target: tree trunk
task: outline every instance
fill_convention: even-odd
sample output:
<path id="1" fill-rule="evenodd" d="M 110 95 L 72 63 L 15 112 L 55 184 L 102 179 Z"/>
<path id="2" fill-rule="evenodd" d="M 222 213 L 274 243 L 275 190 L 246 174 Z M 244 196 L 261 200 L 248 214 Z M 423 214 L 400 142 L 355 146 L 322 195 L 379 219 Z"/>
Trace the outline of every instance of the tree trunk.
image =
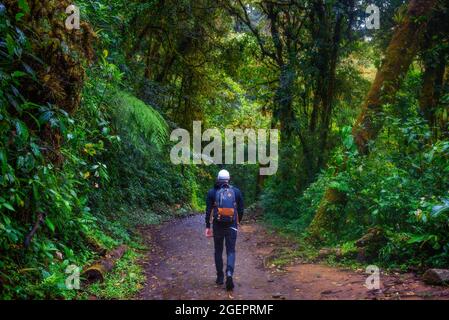
<path id="1" fill-rule="evenodd" d="M 397 27 L 386 51 L 384 62 L 379 70 L 363 105 L 362 110 L 353 129 L 353 136 L 358 149 L 361 154 L 367 154 L 369 142 L 376 138 L 382 126 L 380 115 L 384 104 L 393 102 L 396 91 L 400 88 L 401 83 L 420 47 L 423 35 L 426 28 L 426 23 L 432 11 L 436 7 L 437 0 L 412 0 L 409 4 L 407 16 L 402 24 Z M 332 232 L 338 224 L 341 213 L 346 203 L 346 196 L 344 192 L 334 188 L 328 188 L 318 208 L 314 218 L 308 229 L 312 238 L 325 240 L 325 234 L 330 231 Z"/>
<path id="2" fill-rule="evenodd" d="M 438 119 L 437 120 L 438 126 L 441 131 L 441 137 L 444 139 L 449 139 L 449 132 L 448 115 L 447 113 Z M 443 77 L 443 82 L 442 87 L 443 89 L 448 87 L 449 85 L 449 67 L 447 66 L 446 65 Z"/>
<path id="3" fill-rule="evenodd" d="M 337 233 L 338 229 L 340 210 L 343 210 L 345 205 L 346 205 L 347 197 L 345 193 L 337 189 L 333 188 L 328 188 L 325 193 L 322 200 L 308 229 L 311 236 L 310 238 L 311 240 L 326 241 L 326 233 L 323 233 L 323 230 L 333 233 Z"/>
<path id="4" fill-rule="evenodd" d="M 319 150 L 317 164 L 317 170 L 319 170 L 323 167 L 325 159 L 325 152 L 327 144 L 331 121 L 331 118 L 335 95 L 336 79 L 336 72 L 339 48 L 340 46 L 343 18 L 340 14 L 335 24 L 332 46 L 329 57 L 328 78 L 326 86 L 325 94 L 322 98 L 323 109 L 322 118 L 322 122 L 319 140 Z"/>
<path id="5" fill-rule="evenodd" d="M 441 94 L 441 90 L 443 85 L 445 66 L 444 55 L 439 54 L 438 61 L 426 61 L 425 63 L 424 72 L 422 80 L 422 89 L 420 99 L 419 101 L 421 113 L 428 123 L 434 133 L 435 137 L 437 135 L 436 128 L 437 125 L 436 120 L 436 110 Z"/>
<path id="6" fill-rule="evenodd" d="M 259 199 L 259 198 L 262 193 L 264 187 L 264 183 L 266 179 L 267 176 L 263 175 L 262 175 L 258 173 L 257 177 L 256 188 L 256 198 Z"/>
<path id="7" fill-rule="evenodd" d="M 279 80 L 280 83 L 275 95 L 275 102 L 274 100 L 276 115 L 279 120 L 280 124 L 280 128 L 282 133 L 281 140 L 285 141 L 289 141 L 291 137 L 293 129 L 292 127 L 294 119 L 294 114 L 292 109 L 293 97 L 293 87 L 296 74 L 293 68 L 289 65 L 285 65 L 281 67 L 281 72 Z"/>
<path id="8" fill-rule="evenodd" d="M 85 270 L 82 273 L 87 283 L 92 283 L 98 281 L 103 282 L 106 274 L 112 270 L 116 263 L 124 254 L 127 250 L 127 245 L 122 245 L 108 253 L 105 258 L 98 261 L 93 264 Z"/>
<path id="9" fill-rule="evenodd" d="M 420 43 L 426 29 L 427 22 L 432 10 L 436 7 L 437 0 L 430 0 L 424 1 L 416 0 L 412 0 L 409 4 L 407 15 L 403 23 L 398 26 L 395 31 L 392 39 L 387 49 L 384 61 L 380 69 L 377 73 L 376 77 L 367 96 L 361 112 L 353 129 L 353 135 L 359 151 L 362 154 L 369 154 L 369 143 L 375 139 L 382 127 L 382 123 L 381 114 L 383 105 L 393 102 L 395 94 L 399 88 L 417 52 L 420 47 Z"/>
<path id="10" fill-rule="evenodd" d="M 295 71 L 288 65 L 284 65 L 281 70 L 280 81 L 279 87 L 276 93 L 274 102 L 275 108 L 275 118 L 279 119 L 281 136 L 280 134 L 280 146 L 286 146 L 290 145 L 294 128 L 294 118 L 295 120 L 294 112 L 292 108 L 293 100 L 293 90 L 294 80 L 296 76 Z M 279 176 L 282 180 L 286 180 L 291 174 L 292 161 L 294 161 L 294 159 L 288 150 L 284 148 L 282 148 L 279 155 Z"/>

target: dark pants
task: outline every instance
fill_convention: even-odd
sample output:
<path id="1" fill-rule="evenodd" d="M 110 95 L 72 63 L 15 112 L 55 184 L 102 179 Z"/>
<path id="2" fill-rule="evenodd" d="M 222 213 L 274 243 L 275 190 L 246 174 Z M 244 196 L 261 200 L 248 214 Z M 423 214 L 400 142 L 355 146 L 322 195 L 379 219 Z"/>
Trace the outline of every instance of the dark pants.
<path id="1" fill-rule="evenodd" d="M 237 232 L 232 224 L 231 226 L 227 225 L 218 223 L 213 223 L 213 230 L 215 253 L 215 263 L 218 277 L 223 277 L 223 261 L 222 257 L 223 251 L 223 244 L 225 241 L 226 247 L 227 260 L 226 275 L 228 276 L 232 276 L 234 272 L 235 260 L 235 248 L 237 236 Z"/>

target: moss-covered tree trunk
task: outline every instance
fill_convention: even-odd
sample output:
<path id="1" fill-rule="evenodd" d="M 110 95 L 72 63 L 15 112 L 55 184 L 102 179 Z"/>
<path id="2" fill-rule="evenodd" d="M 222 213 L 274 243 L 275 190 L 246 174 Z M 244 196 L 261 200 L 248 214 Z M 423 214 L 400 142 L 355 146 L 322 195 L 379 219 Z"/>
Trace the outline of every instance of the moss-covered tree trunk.
<path id="1" fill-rule="evenodd" d="M 318 209 L 313 220 L 309 227 L 310 239 L 315 240 L 323 241 L 327 239 L 329 232 L 333 234 L 338 233 L 338 225 L 340 220 L 340 213 L 344 208 L 347 201 L 347 197 L 345 193 L 335 188 L 329 188 L 325 192 Z"/>
<path id="2" fill-rule="evenodd" d="M 377 73 L 376 77 L 366 98 L 360 114 L 353 129 L 353 135 L 360 153 L 365 154 L 369 153 L 369 142 L 375 140 L 382 126 L 381 114 L 383 105 L 392 102 L 397 91 L 400 85 L 420 47 L 423 36 L 426 29 L 427 22 L 438 1 L 436 0 L 412 0 L 409 4 L 407 15 L 403 22 L 396 29 L 392 39 L 385 53 L 385 58 L 381 67 Z"/>
<path id="3" fill-rule="evenodd" d="M 367 154 L 369 150 L 369 143 L 375 139 L 382 127 L 382 121 L 381 116 L 383 105 L 393 102 L 395 94 L 399 88 L 410 66 L 420 47 L 429 17 L 437 4 L 437 0 L 412 0 L 409 4 L 407 14 L 404 20 L 396 29 L 386 51 L 384 60 L 367 95 L 360 114 L 353 128 L 353 136 L 358 149 L 361 154 Z M 329 232 L 333 232 L 338 228 L 338 224 L 341 219 L 340 215 L 346 203 L 346 194 L 336 188 L 328 188 L 308 229 L 313 239 L 324 239 L 324 235 Z"/>
<path id="4" fill-rule="evenodd" d="M 92 61 L 94 57 L 93 42 L 95 35 L 89 24 L 83 21 L 80 22 L 80 29 L 66 30 L 65 21 L 69 16 L 65 11 L 72 4 L 69 0 L 53 1 L 47 1 L 27 0 L 26 6 L 17 1 L 11 0 L 5 0 L 5 4 L 9 17 L 17 17 L 14 25 L 23 31 L 27 39 L 33 55 L 22 55 L 20 63 L 33 72 L 37 81 L 24 82 L 19 89 L 24 98 L 28 101 L 41 105 L 52 105 L 69 113 L 74 113 L 80 104 L 82 90 L 85 77 L 84 65 Z M 62 137 L 58 129 L 53 127 L 48 123 L 38 128 L 35 121 L 38 116 L 34 113 L 33 117 L 25 115 L 21 119 L 33 130 L 40 131 L 40 137 L 47 146 L 44 150 L 51 150 L 46 153 L 46 157 L 56 165 L 62 165 L 63 157 L 59 151 L 62 143 Z"/>
<path id="5" fill-rule="evenodd" d="M 5 4 L 9 14 L 12 18 L 18 14 L 25 14 L 15 23 L 26 35 L 35 58 L 31 57 L 25 57 L 25 62 L 34 70 L 38 81 L 29 85 L 23 86 L 20 90 L 29 101 L 44 105 L 51 103 L 72 114 L 79 105 L 81 92 L 85 76 L 84 63 L 92 61 L 94 57 L 92 43 L 95 35 L 89 24 L 84 21 L 80 21 L 80 29 L 66 30 L 65 21 L 69 16 L 64 10 L 73 3 L 67 0 L 53 1 L 46 1 L 28 0 L 26 10 L 20 8 L 19 2 L 14 0 L 6 0 Z"/>

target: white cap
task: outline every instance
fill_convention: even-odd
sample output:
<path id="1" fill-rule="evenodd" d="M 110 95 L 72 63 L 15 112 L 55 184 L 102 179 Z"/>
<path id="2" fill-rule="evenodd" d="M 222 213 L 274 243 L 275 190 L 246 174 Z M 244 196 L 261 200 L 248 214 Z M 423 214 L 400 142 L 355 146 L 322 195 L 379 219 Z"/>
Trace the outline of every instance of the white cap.
<path id="1" fill-rule="evenodd" d="M 217 179 L 221 181 L 225 180 L 228 181 L 230 180 L 230 175 L 228 171 L 226 170 L 221 170 L 218 174 L 218 175 Z"/>

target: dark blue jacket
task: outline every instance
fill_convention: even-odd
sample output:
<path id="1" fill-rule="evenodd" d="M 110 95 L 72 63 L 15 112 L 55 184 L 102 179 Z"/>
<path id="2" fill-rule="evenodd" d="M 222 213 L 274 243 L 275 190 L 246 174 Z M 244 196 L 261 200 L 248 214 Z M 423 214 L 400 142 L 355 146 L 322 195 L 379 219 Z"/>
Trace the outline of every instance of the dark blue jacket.
<path id="1" fill-rule="evenodd" d="M 221 188 L 220 184 L 216 183 L 214 187 L 208 191 L 206 199 L 206 212 L 205 217 L 206 227 L 210 229 L 210 223 L 211 213 L 215 202 L 217 190 Z M 244 208 L 243 197 L 241 191 L 237 188 L 233 186 L 231 186 L 235 193 L 236 202 L 238 217 L 238 221 L 240 222 L 242 220 L 244 212 Z M 234 221 L 233 225 L 236 225 L 236 221 Z"/>

